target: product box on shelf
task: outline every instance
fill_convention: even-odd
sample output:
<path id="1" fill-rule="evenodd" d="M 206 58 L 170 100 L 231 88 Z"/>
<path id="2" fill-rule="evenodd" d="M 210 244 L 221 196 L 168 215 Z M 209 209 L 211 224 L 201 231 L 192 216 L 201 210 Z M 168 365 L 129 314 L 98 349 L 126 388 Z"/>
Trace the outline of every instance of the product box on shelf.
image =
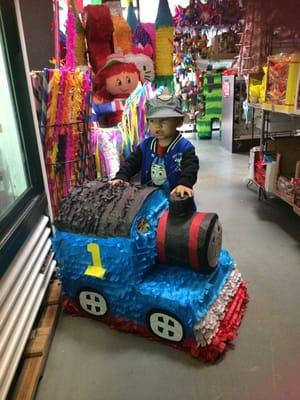
<path id="1" fill-rule="evenodd" d="M 249 176 L 249 180 L 254 181 L 255 179 L 255 153 L 260 151 L 260 147 L 258 146 L 256 146 L 250 149 L 249 157 L 248 170 Z"/>
<path id="2" fill-rule="evenodd" d="M 300 74 L 299 72 L 298 79 L 296 89 L 297 91 L 296 96 L 295 113 L 295 114 L 300 115 Z"/>
<path id="3" fill-rule="evenodd" d="M 275 140 L 269 140 L 266 145 L 264 152 L 259 147 L 255 147 L 250 150 L 249 165 L 249 179 L 254 181 L 262 187 L 267 192 L 273 192 L 280 191 L 287 194 L 290 183 L 293 179 L 300 177 L 300 136 L 292 137 L 278 138 Z M 280 184 L 277 183 L 279 177 L 281 177 Z"/>
<path id="4" fill-rule="evenodd" d="M 297 111 L 297 94 L 299 85 L 300 67 L 300 53 L 295 53 L 293 54 L 280 54 L 268 57 L 268 61 L 267 82 L 265 103 L 263 104 L 263 108 L 273 111 L 292 113 Z"/>
<path id="5" fill-rule="evenodd" d="M 265 185 L 264 187 L 266 192 L 269 193 L 273 193 L 275 192 L 277 176 L 278 176 L 279 163 L 276 157 L 276 161 L 270 160 L 270 161 L 266 163 L 265 181 Z"/>
<path id="6" fill-rule="evenodd" d="M 279 169 L 278 174 L 287 178 L 291 179 L 296 177 L 297 169 L 297 164 L 300 159 L 300 136 L 296 136 L 292 137 L 276 138 L 276 140 L 272 140 L 268 141 L 267 146 L 268 151 L 280 155 L 279 162 Z"/>
<path id="7" fill-rule="evenodd" d="M 249 172 L 249 180 L 256 182 L 260 186 L 267 192 L 273 193 L 275 188 L 278 171 L 278 164 L 275 154 L 267 154 L 258 146 L 251 148 L 250 152 L 248 168 Z"/>
<path id="8" fill-rule="evenodd" d="M 267 75 L 267 66 L 263 67 L 263 72 L 262 72 L 258 74 L 249 74 L 248 91 L 248 102 L 253 105 L 260 104 L 261 104 L 265 102 L 266 91 Z"/>
<path id="9" fill-rule="evenodd" d="M 300 161 L 298 164 L 299 171 L 298 178 L 295 178 L 294 183 L 294 210 L 299 216 L 300 214 Z"/>
<path id="10" fill-rule="evenodd" d="M 276 159 L 276 154 L 267 153 L 263 151 L 256 147 L 256 148 L 251 149 L 250 154 L 249 175 L 249 179 L 254 181 L 262 188 L 269 193 L 273 193 L 275 188 L 276 180 L 278 173 L 278 163 Z"/>
<path id="11" fill-rule="evenodd" d="M 292 206 L 294 206 L 295 198 L 296 184 L 299 180 L 300 176 L 300 137 L 290 137 L 286 138 L 279 138 L 275 141 L 270 142 L 269 147 L 274 151 L 276 151 L 277 155 L 276 159 L 277 167 L 276 187 L 274 193 L 282 199 Z"/>
<path id="12" fill-rule="evenodd" d="M 287 178 L 283 176 L 279 176 L 277 182 L 276 189 L 275 193 L 284 200 L 292 206 L 293 206 L 294 200 L 294 186 L 291 179 Z"/>

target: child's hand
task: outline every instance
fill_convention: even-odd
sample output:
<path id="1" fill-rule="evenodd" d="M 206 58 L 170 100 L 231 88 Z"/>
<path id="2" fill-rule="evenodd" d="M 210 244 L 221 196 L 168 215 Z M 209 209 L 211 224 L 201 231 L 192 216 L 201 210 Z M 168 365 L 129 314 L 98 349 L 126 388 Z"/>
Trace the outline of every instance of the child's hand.
<path id="1" fill-rule="evenodd" d="M 108 182 L 110 183 L 110 184 L 114 186 L 117 185 L 126 183 L 125 182 L 125 181 L 121 179 L 115 179 Z"/>
<path id="2" fill-rule="evenodd" d="M 177 185 L 171 192 L 171 194 L 175 194 L 174 193 L 182 198 L 183 198 L 186 193 L 189 197 L 193 197 L 193 190 L 190 188 L 183 185 Z"/>

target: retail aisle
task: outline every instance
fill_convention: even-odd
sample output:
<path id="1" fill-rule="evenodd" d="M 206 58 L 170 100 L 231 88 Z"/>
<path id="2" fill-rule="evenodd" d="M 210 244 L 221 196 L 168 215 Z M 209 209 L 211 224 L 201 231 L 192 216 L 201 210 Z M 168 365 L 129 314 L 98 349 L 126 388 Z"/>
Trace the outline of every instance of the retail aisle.
<path id="1" fill-rule="evenodd" d="M 299 400 L 300 348 L 299 344 L 300 330 L 299 310 L 300 306 L 299 286 L 300 278 L 300 221 L 288 206 L 278 200 L 259 202 L 255 194 L 247 189 L 247 155 L 231 155 L 219 145 L 219 139 L 209 141 L 196 142 L 201 166 L 196 192 L 196 198 L 199 209 L 217 211 L 223 224 L 224 234 L 224 245 L 236 260 L 245 279 L 249 281 L 250 303 L 233 349 L 228 351 L 223 359 L 215 365 L 204 365 L 182 352 L 142 338 L 112 330 L 105 325 L 92 320 L 64 315 L 60 319 L 52 346 L 43 378 L 40 383 L 37 399 L 42 400 L 188 400 L 211 400 Z"/>

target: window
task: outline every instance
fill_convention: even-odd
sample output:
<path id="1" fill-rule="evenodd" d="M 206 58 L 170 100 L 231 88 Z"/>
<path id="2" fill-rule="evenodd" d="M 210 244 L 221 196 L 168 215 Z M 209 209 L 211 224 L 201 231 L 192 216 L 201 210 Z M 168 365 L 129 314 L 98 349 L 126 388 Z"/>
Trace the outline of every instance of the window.
<path id="1" fill-rule="evenodd" d="M 20 138 L 18 126 L 14 107 L 13 96 L 9 86 L 9 79 L 7 67 L 4 56 L 4 39 L 0 31 L 0 222 L 13 206 L 19 198 L 23 195 L 29 186 L 29 180 L 27 172 L 27 167 L 22 144 Z"/>
<path id="2" fill-rule="evenodd" d="M 28 88 L 28 79 L 25 68 L 22 49 L 19 34 L 15 5 L 13 1 L 9 2 L 0 0 L 0 278 L 41 217 L 46 210 L 47 204 L 43 181 L 36 134 Z"/>

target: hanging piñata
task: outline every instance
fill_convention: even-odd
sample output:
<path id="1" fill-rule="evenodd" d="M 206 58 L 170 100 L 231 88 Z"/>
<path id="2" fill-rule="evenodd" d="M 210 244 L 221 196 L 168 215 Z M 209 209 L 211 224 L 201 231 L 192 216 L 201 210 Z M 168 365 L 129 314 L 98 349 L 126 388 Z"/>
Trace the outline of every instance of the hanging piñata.
<path id="1" fill-rule="evenodd" d="M 171 12 L 167 0 L 160 0 L 156 19 L 155 23 L 156 31 L 156 52 L 155 50 L 156 56 L 155 60 L 156 72 L 156 82 L 157 86 L 164 86 L 169 88 L 170 92 L 174 91 L 173 90 L 173 33 L 174 29 L 173 26 L 173 22 Z"/>

